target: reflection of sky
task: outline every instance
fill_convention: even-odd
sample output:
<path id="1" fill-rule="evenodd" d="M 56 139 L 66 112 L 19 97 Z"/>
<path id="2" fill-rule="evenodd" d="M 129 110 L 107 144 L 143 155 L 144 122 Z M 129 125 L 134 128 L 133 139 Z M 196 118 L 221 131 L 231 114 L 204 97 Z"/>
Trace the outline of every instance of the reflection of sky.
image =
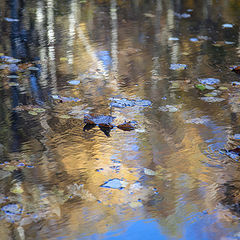
<path id="1" fill-rule="evenodd" d="M 110 67 L 112 62 L 112 59 L 111 59 L 109 51 L 99 51 L 98 53 L 97 51 L 97 56 L 100 61 L 102 61 L 103 65 L 105 70 L 109 70 Z"/>
<path id="2" fill-rule="evenodd" d="M 151 219 L 146 219 L 148 220 L 140 220 L 135 222 L 131 221 L 127 222 L 125 226 L 123 228 L 113 231 L 109 231 L 109 232 L 105 234 L 100 238 L 96 234 L 92 235 L 90 239 L 104 239 L 108 240 L 112 239 L 117 240 L 142 240 L 140 239 L 149 240 L 153 240 L 157 239 L 166 240 L 170 238 L 165 237 L 161 231 L 159 227 L 159 225 L 155 220 Z"/>

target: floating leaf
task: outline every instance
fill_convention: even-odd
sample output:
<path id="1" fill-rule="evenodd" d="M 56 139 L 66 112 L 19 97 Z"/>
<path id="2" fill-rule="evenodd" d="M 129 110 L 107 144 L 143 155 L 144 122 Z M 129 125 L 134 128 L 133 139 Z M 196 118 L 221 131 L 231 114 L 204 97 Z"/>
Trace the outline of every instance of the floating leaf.
<path id="1" fill-rule="evenodd" d="M 19 22 L 19 19 L 15 19 L 6 17 L 3 19 L 8 22 Z"/>
<path id="2" fill-rule="evenodd" d="M 197 124 L 205 124 L 209 122 L 209 119 L 205 118 L 201 117 L 203 118 L 198 118 L 190 119 L 186 120 L 186 123 Z"/>
<path id="3" fill-rule="evenodd" d="M 202 91 L 204 91 L 206 88 L 206 86 L 202 84 L 199 84 L 195 85 L 196 88 Z"/>
<path id="4" fill-rule="evenodd" d="M 218 90 L 224 90 L 222 91 L 227 90 L 228 90 L 228 88 L 223 86 L 222 86 L 218 88 L 220 89 Z"/>
<path id="5" fill-rule="evenodd" d="M 15 194 L 22 194 L 24 191 L 21 185 L 20 184 L 16 184 L 10 189 L 10 193 L 11 192 Z"/>
<path id="6" fill-rule="evenodd" d="M 10 79 L 16 79 L 20 77 L 17 75 L 8 75 L 7 77 Z"/>
<path id="7" fill-rule="evenodd" d="M 171 105 L 167 105 L 165 106 L 159 107 L 159 110 L 165 112 L 177 112 L 179 109 L 175 106 Z"/>
<path id="8" fill-rule="evenodd" d="M 233 139 L 238 140 L 240 140 L 240 134 L 234 134 L 233 137 Z"/>
<path id="9" fill-rule="evenodd" d="M 99 115 L 87 114 L 85 115 L 84 116 L 84 122 L 90 124 L 100 125 L 104 127 L 111 126 L 113 125 L 111 125 L 112 121 L 116 118 L 111 116 Z"/>
<path id="10" fill-rule="evenodd" d="M 59 115 L 58 117 L 62 119 L 70 119 L 72 117 L 68 115 Z"/>
<path id="11" fill-rule="evenodd" d="M 71 101 L 75 102 L 79 102 L 81 100 L 78 98 L 68 97 L 64 97 L 57 95 L 52 95 L 52 98 L 56 100 L 60 100 L 62 102 L 71 102 Z"/>
<path id="12" fill-rule="evenodd" d="M 235 42 L 227 41 L 223 42 L 228 45 L 230 45 L 235 44 Z"/>
<path id="13" fill-rule="evenodd" d="M 135 129 L 134 125 L 133 124 L 135 123 L 131 122 L 128 122 L 121 124 L 116 127 L 124 131 L 131 131 Z"/>
<path id="14" fill-rule="evenodd" d="M 145 107 L 149 106 L 153 103 L 149 100 L 145 100 L 139 99 L 137 100 L 135 100 L 135 104 L 138 106 Z"/>
<path id="15" fill-rule="evenodd" d="M 178 41 L 180 39 L 176 37 L 171 37 L 167 40 L 174 41 Z"/>
<path id="16" fill-rule="evenodd" d="M 219 90 L 215 90 L 209 93 L 203 95 L 205 96 L 208 97 L 215 97 L 221 94 L 222 92 Z"/>
<path id="17" fill-rule="evenodd" d="M 135 101 L 133 100 L 129 100 L 124 98 L 120 99 L 114 98 L 110 98 L 111 101 L 110 106 L 112 107 L 123 108 L 127 107 L 131 107 L 135 106 Z"/>
<path id="18" fill-rule="evenodd" d="M 9 68 L 9 65 L 5 64 L 1 64 L 3 65 L 0 65 L 0 70 L 5 70 L 3 69 Z"/>
<path id="19" fill-rule="evenodd" d="M 23 210 L 21 206 L 18 204 L 9 204 L 4 206 L 0 209 L 6 214 L 21 214 Z"/>
<path id="20" fill-rule="evenodd" d="M 15 82 L 8 82 L 8 85 L 11 87 L 15 87 L 19 86 L 19 83 Z"/>
<path id="21" fill-rule="evenodd" d="M 39 71 L 40 69 L 36 67 L 31 66 L 31 67 L 28 68 L 28 70 L 33 71 Z"/>
<path id="22" fill-rule="evenodd" d="M 34 116 L 38 115 L 38 113 L 34 111 L 28 111 L 29 114 Z"/>
<path id="23" fill-rule="evenodd" d="M 124 181 L 116 178 L 115 179 L 111 179 L 106 182 L 105 183 L 101 185 L 101 187 L 108 188 L 116 189 L 120 189 L 120 190 L 124 188 L 125 186 L 126 188 L 127 182 Z"/>
<path id="24" fill-rule="evenodd" d="M 231 83 L 233 84 L 231 85 L 235 86 L 239 86 L 240 84 L 240 82 L 235 81 Z"/>
<path id="25" fill-rule="evenodd" d="M 73 85 L 79 85 L 80 84 L 80 80 L 71 80 L 67 82 L 70 84 Z"/>
<path id="26" fill-rule="evenodd" d="M 60 61 L 67 61 L 67 58 L 65 57 L 60 57 Z"/>
<path id="27" fill-rule="evenodd" d="M 240 66 L 234 66 L 232 69 L 232 71 L 238 74 L 240 74 Z"/>
<path id="28" fill-rule="evenodd" d="M 205 85 L 206 89 L 209 90 L 214 90 L 215 88 L 215 87 L 207 85 Z"/>
<path id="29" fill-rule="evenodd" d="M 151 18 L 154 18 L 156 16 L 150 13 L 144 13 L 144 16 Z"/>
<path id="30" fill-rule="evenodd" d="M 38 108 L 35 107 L 32 109 L 34 112 L 41 113 L 46 111 L 46 109 L 42 108 L 38 107 L 40 108 L 36 107 Z"/>
<path id="31" fill-rule="evenodd" d="M 113 127 L 113 125 L 105 126 L 107 125 L 100 124 L 98 125 L 101 131 L 108 137 L 110 137 L 110 132 Z"/>
<path id="32" fill-rule="evenodd" d="M 192 42 L 198 42 L 199 41 L 198 38 L 190 38 L 189 40 Z"/>
<path id="33" fill-rule="evenodd" d="M 222 24 L 222 28 L 233 28 L 233 24 Z"/>
<path id="34" fill-rule="evenodd" d="M 170 67 L 171 70 L 182 70 L 187 69 L 187 65 L 183 64 L 171 64 Z"/>
<path id="35" fill-rule="evenodd" d="M 201 97 L 200 99 L 206 102 L 212 103 L 224 101 L 225 99 L 224 98 L 214 97 Z"/>
<path id="36" fill-rule="evenodd" d="M 192 16 L 190 14 L 186 13 L 181 14 L 179 13 L 175 13 L 175 16 L 181 19 L 182 18 L 186 18 L 184 19 L 189 18 Z"/>
<path id="37" fill-rule="evenodd" d="M 201 36 L 201 35 L 197 37 L 199 40 L 209 40 L 209 37 L 207 36 Z"/>
<path id="38" fill-rule="evenodd" d="M 21 60 L 13 58 L 14 57 L 4 56 L 0 56 L 0 60 L 2 60 L 3 61 L 11 64 L 11 63 L 15 64 L 13 63 L 17 63 L 21 62 Z"/>
<path id="39" fill-rule="evenodd" d="M 216 47 L 221 47 L 225 45 L 225 42 L 223 41 L 217 41 L 212 44 L 212 45 Z"/>
<path id="40" fill-rule="evenodd" d="M 215 78 L 204 78 L 202 79 L 198 79 L 198 81 L 202 84 L 206 84 L 211 85 L 220 83 L 220 80 Z"/>
<path id="41" fill-rule="evenodd" d="M 144 168 L 144 173 L 147 175 L 152 176 L 156 175 L 156 172 L 150 169 L 146 168 Z"/>

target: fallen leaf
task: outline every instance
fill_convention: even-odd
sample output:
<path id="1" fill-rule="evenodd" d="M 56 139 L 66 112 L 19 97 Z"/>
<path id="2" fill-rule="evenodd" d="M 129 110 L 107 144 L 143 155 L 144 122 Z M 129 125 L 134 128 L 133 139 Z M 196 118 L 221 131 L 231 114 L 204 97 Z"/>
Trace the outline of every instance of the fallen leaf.
<path id="1" fill-rule="evenodd" d="M 102 187 L 115 189 L 119 189 L 120 190 L 124 188 L 125 186 L 126 188 L 127 182 L 124 181 L 116 178 L 115 179 L 111 179 L 106 182 L 100 186 Z"/>
<path id="2" fill-rule="evenodd" d="M 144 168 L 144 173 L 147 175 L 152 176 L 156 175 L 156 172 L 150 169 L 146 168 Z"/>
<path id="3" fill-rule="evenodd" d="M 34 116 L 38 115 L 38 113 L 34 111 L 28 111 L 29 114 Z"/>
<path id="4" fill-rule="evenodd" d="M 10 189 L 10 193 L 11 192 L 15 194 L 22 194 L 24 191 L 21 185 L 20 184 L 16 184 Z"/>
<path id="5" fill-rule="evenodd" d="M 171 64 L 170 67 L 171 70 L 182 70 L 187 69 L 187 65 L 185 64 Z"/>
<path id="6" fill-rule="evenodd" d="M 111 124 L 115 117 L 102 115 L 86 114 L 84 116 L 84 123 L 99 125 L 101 125 L 103 127 L 112 127 L 112 124 Z"/>
<path id="7" fill-rule="evenodd" d="M 69 119 L 72 118 L 68 115 L 59 115 L 58 117 L 62 119 Z"/>
<path id="8" fill-rule="evenodd" d="M 154 18 L 156 16 L 150 13 L 144 13 L 144 16 L 151 18 Z"/>
<path id="9" fill-rule="evenodd" d="M 214 97 L 201 97 L 200 99 L 206 102 L 213 103 L 220 102 L 226 100 L 224 98 Z"/>
<path id="10" fill-rule="evenodd" d="M 222 28 L 233 28 L 233 24 L 222 24 Z"/>
<path id="11" fill-rule="evenodd" d="M 95 127 L 97 125 L 93 124 L 90 124 L 88 123 L 84 126 L 83 131 L 88 131 Z"/>
<path id="12" fill-rule="evenodd" d="M 117 128 L 118 128 L 124 131 L 131 131 L 135 129 L 135 128 L 132 123 L 132 122 L 129 121 L 129 122 L 124 123 L 117 126 Z"/>
<path id="13" fill-rule="evenodd" d="M 220 80 L 215 78 L 201 78 L 203 79 L 198 79 L 198 80 L 201 84 L 205 84 L 212 85 L 220 83 Z"/>
<path id="14" fill-rule="evenodd" d="M 233 68 L 232 71 L 238 74 L 240 74 L 240 66 L 237 66 Z"/>
<path id="15" fill-rule="evenodd" d="M 204 91 L 206 88 L 206 86 L 202 84 L 199 84 L 195 85 L 196 88 L 202 91 Z"/>

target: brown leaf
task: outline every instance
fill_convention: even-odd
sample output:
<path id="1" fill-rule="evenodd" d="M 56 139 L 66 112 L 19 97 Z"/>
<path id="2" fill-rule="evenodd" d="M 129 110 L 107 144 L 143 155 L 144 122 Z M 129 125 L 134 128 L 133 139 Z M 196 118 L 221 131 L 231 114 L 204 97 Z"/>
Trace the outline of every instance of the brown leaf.
<path id="1" fill-rule="evenodd" d="M 131 122 L 128 122 L 121 124 L 116 127 L 124 131 L 130 131 L 135 129 L 135 128 L 132 124 Z"/>
<path id="2" fill-rule="evenodd" d="M 233 68 L 232 71 L 238 74 L 240 74 L 240 66 L 237 66 Z"/>
<path id="3" fill-rule="evenodd" d="M 110 123 L 114 120 L 114 117 L 110 116 L 100 115 L 99 115 L 88 114 L 84 115 L 84 121 L 85 123 L 98 125 L 104 127 L 108 127 L 112 128 L 114 126 Z"/>

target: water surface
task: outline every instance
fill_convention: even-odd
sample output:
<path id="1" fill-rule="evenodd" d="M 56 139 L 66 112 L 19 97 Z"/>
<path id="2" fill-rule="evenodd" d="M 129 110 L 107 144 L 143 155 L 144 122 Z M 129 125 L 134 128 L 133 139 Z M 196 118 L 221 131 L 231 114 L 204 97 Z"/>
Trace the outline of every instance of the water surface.
<path id="1" fill-rule="evenodd" d="M 1 0 L 0 5 L 0 99 L 0 153 L 1 157 L 0 174 L 0 227 L 1 239 L 84 239 L 137 239 L 176 239 L 233 240 L 240 238 L 240 198 L 239 149 L 240 131 L 239 124 L 240 82 L 239 75 L 231 71 L 231 67 L 239 64 L 240 50 L 239 42 L 240 6 L 239 1 L 170 1 L 166 0 L 144 1 L 50 0 L 25 1 L 17 0 Z M 113 116 L 113 129 L 101 129 L 97 126 L 90 129 L 84 128 L 84 118 L 86 114 Z M 124 131 L 114 126 L 133 120 L 134 130 Z M 121 103 L 121 107 L 114 105 L 114 101 Z"/>

